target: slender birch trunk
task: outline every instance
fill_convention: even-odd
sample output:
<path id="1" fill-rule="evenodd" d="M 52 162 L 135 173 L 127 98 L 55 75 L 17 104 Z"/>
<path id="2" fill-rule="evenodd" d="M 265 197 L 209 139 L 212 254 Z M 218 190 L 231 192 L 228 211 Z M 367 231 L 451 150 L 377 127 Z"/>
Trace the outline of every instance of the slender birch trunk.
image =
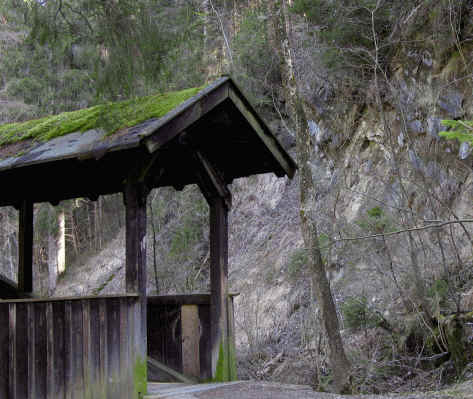
<path id="1" fill-rule="evenodd" d="M 332 369 L 335 391 L 340 393 L 348 391 L 351 367 L 345 353 L 339 327 L 336 308 L 318 242 L 317 217 L 315 213 L 315 203 L 316 183 L 313 179 L 310 163 L 311 143 L 307 120 L 297 85 L 293 54 L 294 42 L 294 36 L 292 26 L 292 18 L 289 14 L 287 0 L 271 0 L 270 5 L 273 27 L 274 42 L 281 56 L 281 72 L 287 109 L 296 130 L 296 140 L 300 185 L 300 212 L 301 228 L 305 245 L 308 251 L 312 290 L 315 296 L 312 300 L 317 301 L 321 314 L 324 329 L 327 336 L 330 349 L 329 357 Z"/>

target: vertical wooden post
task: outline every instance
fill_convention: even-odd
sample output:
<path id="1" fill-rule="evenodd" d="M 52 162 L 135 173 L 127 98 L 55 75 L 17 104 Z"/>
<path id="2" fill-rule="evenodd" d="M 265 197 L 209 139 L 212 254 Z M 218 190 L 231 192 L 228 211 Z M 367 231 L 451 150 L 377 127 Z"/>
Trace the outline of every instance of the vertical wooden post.
<path id="1" fill-rule="evenodd" d="M 29 293 L 33 292 L 33 272 L 32 268 L 33 260 L 33 203 L 28 200 L 23 200 L 20 205 L 19 214 L 19 254 L 18 277 L 18 288 L 20 292 Z"/>
<path id="2" fill-rule="evenodd" d="M 213 379 L 220 381 L 230 381 L 230 369 L 231 359 L 230 359 L 227 311 L 228 307 L 228 209 L 223 198 L 219 196 L 209 199 L 210 211 L 210 259 L 211 263 L 210 267 L 211 297 L 211 339 L 212 373 Z"/>
<path id="3" fill-rule="evenodd" d="M 198 305 L 181 305 L 181 329 L 182 343 L 181 341 L 183 357 L 182 358 L 182 371 L 185 376 L 192 377 L 199 379 L 201 374 L 200 369 L 200 326 Z"/>
<path id="4" fill-rule="evenodd" d="M 146 394 L 147 386 L 147 324 L 146 269 L 146 207 L 147 191 L 143 183 L 136 182 L 131 178 L 129 178 L 125 187 L 124 196 L 126 211 L 126 289 L 127 293 L 134 293 L 139 295 L 134 323 L 134 330 L 131 334 L 135 340 L 135 348 L 134 353 L 130 356 L 134 357 L 134 385 L 135 399 L 140 398 Z"/>
<path id="5" fill-rule="evenodd" d="M 235 332 L 234 307 L 234 296 L 228 294 L 228 306 L 227 310 L 228 330 L 228 337 L 229 359 L 229 381 L 236 381 L 238 377 L 237 375 L 236 352 Z"/>

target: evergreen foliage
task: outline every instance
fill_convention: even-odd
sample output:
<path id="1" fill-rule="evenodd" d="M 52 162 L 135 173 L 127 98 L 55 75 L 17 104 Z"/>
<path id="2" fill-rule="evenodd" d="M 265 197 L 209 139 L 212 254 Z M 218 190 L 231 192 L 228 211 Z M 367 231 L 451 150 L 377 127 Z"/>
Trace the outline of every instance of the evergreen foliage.
<path id="1" fill-rule="evenodd" d="M 355 330 L 371 328 L 376 327 L 382 321 L 382 317 L 370 307 L 366 296 L 361 296 L 357 297 L 351 297 L 345 300 L 345 302 L 341 305 L 341 309 L 346 327 Z"/>
<path id="2" fill-rule="evenodd" d="M 242 17 L 242 21 L 233 41 L 233 47 L 236 61 L 233 72 L 236 79 L 251 99 L 254 104 L 261 107 L 273 103 L 272 94 L 274 87 L 280 84 L 279 65 L 280 61 L 270 45 L 270 41 L 268 35 L 268 24 L 265 7 L 257 7 L 247 10 Z"/>
<path id="3" fill-rule="evenodd" d="M 473 121 L 453 120 L 443 120 L 442 123 L 445 127 L 449 128 L 449 130 L 440 132 L 439 135 L 447 139 L 457 139 L 460 143 L 466 142 L 473 146 Z"/>
<path id="4" fill-rule="evenodd" d="M 22 39 L 5 47 L 3 51 L 6 62 L 0 63 L 0 73 L 5 80 L 5 90 L 9 97 L 18 99 L 33 107 L 34 116 L 39 116 L 74 110 L 111 101 L 118 101 L 159 91 L 175 90 L 203 85 L 205 79 L 194 66 L 202 61 L 202 19 L 194 12 L 197 6 L 192 2 L 187 2 L 178 7 L 164 0 L 121 0 L 105 2 L 97 0 L 63 0 L 55 2 L 30 2 L 7 0 L 0 11 L 10 25 L 21 33 Z"/>
<path id="5" fill-rule="evenodd" d="M 403 0 L 388 1 L 368 0 L 352 0 L 336 2 L 329 0 L 295 0 L 292 8 L 293 12 L 305 16 L 310 23 L 317 26 L 317 37 L 325 46 L 322 56 L 326 65 L 333 71 L 355 74 L 355 79 L 361 79 L 361 83 L 370 78 L 373 70 L 373 64 L 376 42 L 381 43 L 379 59 L 381 65 L 387 65 L 387 59 L 392 48 L 383 41 L 391 34 L 403 4 L 403 10 L 407 2 Z"/>

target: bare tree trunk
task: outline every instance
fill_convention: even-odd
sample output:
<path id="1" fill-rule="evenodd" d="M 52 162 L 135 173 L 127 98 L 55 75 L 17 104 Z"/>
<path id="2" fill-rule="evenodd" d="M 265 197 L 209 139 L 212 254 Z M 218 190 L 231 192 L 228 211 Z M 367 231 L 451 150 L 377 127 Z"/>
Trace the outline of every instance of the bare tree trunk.
<path id="1" fill-rule="evenodd" d="M 71 201 L 70 206 L 70 215 L 69 220 L 71 235 L 72 242 L 75 256 L 77 257 L 79 253 L 78 241 L 77 230 L 74 215 L 74 201 Z"/>
<path id="2" fill-rule="evenodd" d="M 65 211 L 63 207 L 58 215 L 58 225 L 57 250 L 57 272 L 58 276 L 64 273 L 66 268 L 66 247 L 65 236 L 66 224 Z"/>
<path id="3" fill-rule="evenodd" d="M 91 212 L 92 214 L 91 206 L 92 202 L 89 200 L 88 199 L 86 203 L 87 209 L 87 219 L 88 235 L 89 249 L 93 249 L 94 242 L 93 238 L 93 234 Z"/>
<path id="4" fill-rule="evenodd" d="M 56 238 L 54 234 L 49 233 L 48 238 L 48 283 L 47 290 L 50 295 L 55 289 L 58 275 L 58 247 Z"/>
<path id="5" fill-rule="evenodd" d="M 280 2 L 272 0 L 270 6 L 276 45 L 281 57 L 281 72 L 283 79 L 284 93 L 288 112 L 296 129 L 296 140 L 299 170 L 300 186 L 300 210 L 301 228 L 305 245 L 309 255 L 309 267 L 312 289 L 319 306 L 330 349 L 330 359 L 334 380 L 334 391 L 339 392 L 345 392 L 349 387 L 349 380 L 351 367 L 345 353 L 339 329 L 339 323 L 335 303 L 331 293 L 330 284 L 326 274 L 325 267 L 319 247 L 316 217 L 314 213 L 316 185 L 313 179 L 310 164 L 311 144 L 307 120 L 299 94 L 294 67 L 294 59 L 292 53 L 293 44 L 292 23 L 287 8 L 286 0 Z"/>
<path id="6" fill-rule="evenodd" d="M 157 262 L 157 257 L 156 236 L 156 232 L 157 234 L 154 217 L 155 218 L 153 206 L 153 201 L 155 197 L 154 195 L 148 202 L 149 208 L 149 214 L 152 230 L 153 257 L 153 265 L 155 280 L 155 285 L 156 295 L 160 294 L 159 293 L 159 282 Z"/>
<path id="7" fill-rule="evenodd" d="M 99 226 L 99 212 L 100 214 L 99 205 L 99 199 L 98 199 L 93 203 L 94 211 L 94 234 L 95 248 L 96 250 L 100 250 L 100 240 L 99 235 L 100 237 Z"/>

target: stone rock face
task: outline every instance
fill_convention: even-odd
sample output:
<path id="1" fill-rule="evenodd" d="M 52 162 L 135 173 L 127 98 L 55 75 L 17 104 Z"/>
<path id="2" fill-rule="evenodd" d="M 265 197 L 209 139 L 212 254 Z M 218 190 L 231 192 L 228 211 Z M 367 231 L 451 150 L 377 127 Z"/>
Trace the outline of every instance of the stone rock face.
<path id="1" fill-rule="evenodd" d="M 464 98 L 463 94 L 457 91 L 451 90 L 444 94 L 444 96 L 440 97 L 438 104 L 441 109 L 446 112 L 448 119 L 457 119 L 463 117 L 465 113 L 462 107 L 463 102 Z"/>
<path id="2" fill-rule="evenodd" d="M 440 139 L 439 132 L 443 130 L 442 124 L 441 123 L 441 119 L 436 117 L 429 117 L 427 120 L 427 133 L 431 136 L 436 139 Z"/>
<path id="3" fill-rule="evenodd" d="M 424 130 L 422 122 L 419 120 L 414 120 L 410 122 L 409 122 L 408 126 L 410 131 L 417 134 L 424 132 Z"/>
<path id="4" fill-rule="evenodd" d="M 459 152 L 459 157 L 461 160 L 465 160 L 472 152 L 472 149 L 469 143 L 468 142 L 464 142 L 460 145 Z"/>

